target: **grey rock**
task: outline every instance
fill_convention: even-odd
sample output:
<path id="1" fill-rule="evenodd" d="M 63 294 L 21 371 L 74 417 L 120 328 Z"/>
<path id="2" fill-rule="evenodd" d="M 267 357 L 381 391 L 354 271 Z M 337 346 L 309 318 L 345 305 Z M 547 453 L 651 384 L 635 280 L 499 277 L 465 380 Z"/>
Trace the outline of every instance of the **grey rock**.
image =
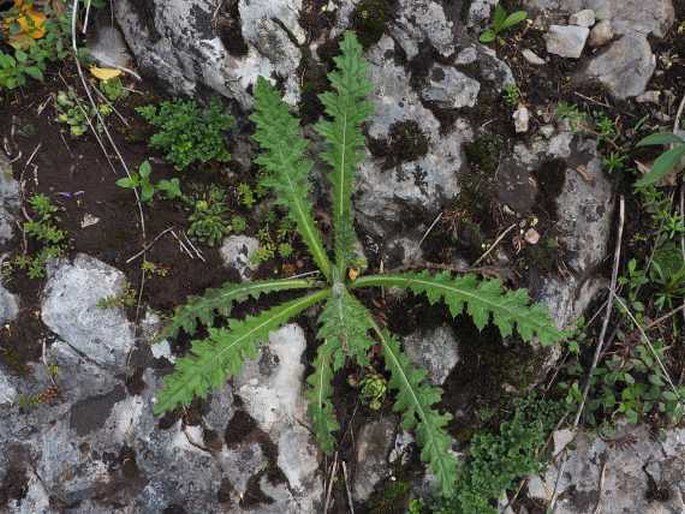
<path id="1" fill-rule="evenodd" d="M 524 133 L 528 132 L 529 128 L 530 120 L 530 113 L 528 109 L 525 105 L 520 105 L 514 112 L 512 116 L 516 133 Z"/>
<path id="2" fill-rule="evenodd" d="M 114 13 L 126 41 L 136 58 L 140 68 L 155 75 L 174 92 L 192 95 L 200 85 L 205 85 L 226 96 L 232 97 L 245 107 L 249 107 L 252 101 L 246 90 L 255 83 L 258 76 L 277 74 L 285 78 L 286 100 L 294 104 L 299 96 L 296 70 L 300 63 L 301 53 L 296 43 L 304 43 L 304 33 L 297 20 L 302 5 L 301 0 L 239 0 L 238 7 L 240 17 L 239 36 L 234 30 L 228 38 L 223 36 L 222 28 L 237 23 L 224 6 L 217 7 L 212 0 L 149 0 L 143 8 L 135 0 L 123 0 L 113 5 Z M 231 48 L 227 49 L 223 41 L 230 43 Z"/>
<path id="3" fill-rule="evenodd" d="M 19 183 L 13 178 L 10 164 L 2 152 L 0 152 L 0 249 L 11 239 L 13 234 L 15 214 L 19 206 Z"/>
<path id="4" fill-rule="evenodd" d="M 636 97 L 635 100 L 638 103 L 652 103 L 658 105 L 660 104 L 661 95 L 661 91 L 654 90 L 650 90 Z"/>
<path id="5" fill-rule="evenodd" d="M 615 35 L 610 20 L 602 20 L 593 27 L 590 33 L 588 44 L 591 47 L 596 48 L 601 47 L 611 42 Z"/>
<path id="6" fill-rule="evenodd" d="M 603 53 L 592 60 L 582 74 L 585 80 L 596 80 L 605 86 L 618 98 L 625 98 L 637 96 L 644 92 L 656 67 L 656 59 L 646 38 L 642 35 L 626 34 L 615 42 Z"/>
<path id="7" fill-rule="evenodd" d="M 289 489 L 293 496 L 291 508 L 296 508 L 303 512 L 313 512 L 321 499 L 323 487 L 318 470 L 318 449 L 309 432 L 299 421 L 306 419 L 306 405 L 302 394 L 304 371 L 302 356 L 307 345 L 303 330 L 297 324 L 289 324 L 271 334 L 259 360 L 246 362 L 242 373 L 236 378 L 234 391 L 242 400 L 246 411 L 257 423 L 260 428 L 270 436 L 279 449 L 278 464 L 288 481 Z"/>
<path id="8" fill-rule="evenodd" d="M 499 0 L 474 0 L 470 3 L 467 18 L 467 26 L 482 29 L 486 26 L 496 5 L 497 5 Z"/>
<path id="9" fill-rule="evenodd" d="M 268 463 L 259 444 L 255 443 L 243 443 L 234 448 L 226 449 L 221 456 L 222 466 L 235 490 L 235 496 L 234 500 L 237 504 L 247 491 L 249 480 L 258 473 L 267 467 Z"/>
<path id="10" fill-rule="evenodd" d="M 600 22 L 594 27 L 589 39 L 589 45 L 596 48 L 609 44 L 608 50 L 592 59 L 584 71 L 578 75 L 582 81 L 598 81 L 605 85 L 614 96 L 622 99 L 635 96 L 643 93 L 655 68 L 655 62 L 647 37 L 663 38 L 674 23 L 675 13 L 672 0 L 653 0 L 648 2 L 640 0 L 526 0 L 526 6 L 534 11 L 547 11 L 551 14 L 565 13 L 572 14 L 582 9 L 592 9 Z"/>
<path id="11" fill-rule="evenodd" d="M 233 390 L 230 384 L 226 384 L 223 388 L 215 391 L 211 394 L 208 411 L 205 417 L 206 426 L 220 434 L 225 433 L 227 427 L 235 412 Z"/>
<path id="12" fill-rule="evenodd" d="M 228 267 L 236 270 L 243 281 L 248 279 L 257 266 L 253 261 L 254 256 L 259 247 L 259 241 L 255 238 L 242 235 L 237 236 L 230 236 L 225 239 L 220 249 L 220 253 L 224 264 Z"/>
<path id="13" fill-rule="evenodd" d="M 649 428 L 645 426 L 621 428 L 614 439 L 630 441 L 630 444 L 611 444 L 595 435 L 580 433 L 575 438 L 566 463 L 565 472 L 558 478 L 558 463 L 552 465 L 541 478 L 542 483 L 529 489 L 529 494 L 547 503 L 550 499 L 549 492 L 554 491 L 557 484 L 558 499 L 555 511 L 565 514 L 578 514 L 588 512 L 588 505 L 608 514 L 618 514 L 626 512 L 657 513 L 682 513 L 685 508 L 685 463 L 681 457 L 685 449 L 685 428 L 666 430 L 662 439 L 651 437 Z M 655 485 L 667 493 L 657 502 L 650 493 Z"/>
<path id="14" fill-rule="evenodd" d="M 471 64 L 477 61 L 478 57 L 478 53 L 474 46 L 470 46 L 460 51 L 455 59 L 455 65 L 461 66 Z"/>
<path id="15" fill-rule="evenodd" d="M 595 23 L 595 12 L 591 9 L 584 9 L 573 14 L 569 18 L 569 24 L 572 25 L 578 25 L 576 26 L 591 28 Z"/>
<path id="16" fill-rule="evenodd" d="M 512 70 L 506 63 L 498 58 L 496 52 L 492 49 L 483 45 L 477 45 L 476 49 L 478 56 L 477 64 L 478 72 L 478 78 L 482 81 L 488 82 L 500 93 L 505 86 L 516 83 Z"/>
<path id="17" fill-rule="evenodd" d="M 449 326 L 442 326 L 430 331 L 423 330 L 416 332 L 403 339 L 405 350 L 415 364 L 427 370 L 429 379 L 434 385 L 442 385 L 460 360 L 459 344 Z"/>
<path id="18" fill-rule="evenodd" d="M 117 28 L 110 25 L 100 25 L 96 27 L 94 36 L 88 45 L 89 54 L 100 66 L 120 68 L 130 68 L 132 59 L 121 32 Z"/>
<path id="19" fill-rule="evenodd" d="M 587 140 L 579 142 L 574 151 L 574 157 L 568 161 L 583 166 L 589 181 L 569 166 L 566 171 L 566 179 L 561 193 L 557 199 L 558 207 L 557 212 L 559 217 L 557 227 L 562 234 L 560 239 L 567 251 L 567 264 L 576 272 L 582 274 L 592 269 L 602 261 L 607 251 L 611 225 L 611 218 L 613 210 L 613 191 L 610 183 L 603 173 L 601 160 L 597 153 L 596 142 Z"/>
<path id="20" fill-rule="evenodd" d="M 0 407 L 13 404 L 17 396 L 17 391 L 12 382 L 8 374 L 0 367 Z"/>
<path id="21" fill-rule="evenodd" d="M 129 351 L 133 348 L 134 342 L 133 329 L 120 308 L 102 308 L 97 305 L 101 300 L 122 294 L 126 286 L 125 276 L 121 272 L 110 266 L 84 254 L 78 254 L 72 263 L 62 260 L 49 267 L 42 306 L 42 319 L 46 326 L 73 348 L 88 359 L 102 366 L 120 367 L 124 365 Z"/>
<path id="22" fill-rule="evenodd" d="M 530 49 L 524 49 L 522 52 L 523 57 L 529 63 L 536 66 L 541 66 L 546 64 L 546 61 Z"/>
<path id="23" fill-rule="evenodd" d="M 447 19 L 441 3 L 430 0 L 399 0 L 394 20 L 392 24 L 391 33 L 406 53 L 408 59 L 412 59 L 417 55 L 419 50 L 418 46 L 421 42 L 428 41 L 442 56 L 447 57 L 456 51 L 453 23 Z"/>
<path id="24" fill-rule="evenodd" d="M 571 26 L 551 25 L 548 31 L 545 35 L 546 46 L 547 52 L 567 58 L 579 58 L 582 54 L 586 42 L 589 34 L 589 29 L 585 27 Z"/>
<path id="25" fill-rule="evenodd" d="M 6 290 L 0 281 L 0 325 L 14 321 L 18 315 L 19 309 L 19 304 L 18 297 Z"/>
<path id="26" fill-rule="evenodd" d="M 377 420 L 367 424 L 362 428 L 357 439 L 356 467 L 352 489 L 353 498 L 357 501 L 364 501 L 369 498 L 378 484 L 387 477 L 390 471 L 388 465 L 388 456 L 394 444 L 394 437 L 397 421 L 395 417 L 383 417 Z"/>
<path id="27" fill-rule="evenodd" d="M 411 161 L 398 163 L 390 169 L 384 169 L 384 161 L 367 156 L 360 167 L 355 205 L 358 222 L 371 233 L 384 236 L 396 230 L 407 209 L 422 213 L 435 213 L 441 204 L 450 200 L 458 193 L 457 172 L 463 166 L 462 144 L 471 138 L 471 129 L 464 119 L 457 120 L 453 129 L 445 134 L 441 132 L 439 122 L 430 110 L 423 106 L 421 100 L 412 88 L 404 68 L 393 61 L 394 42 L 388 37 L 384 37 L 368 54 L 370 62 L 370 73 L 374 86 L 371 98 L 377 110 L 369 125 L 369 136 L 380 141 L 387 141 L 392 127 L 398 123 L 414 123 L 426 140 L 426 154 L 417 156 Z M 404 226 L 403 237 L 419 240 L 421 227 Z"/>
<path id="28" fill-rule="evenodd" d="M 427 102 L 431 102 L 444 109 L 456 109 L 464 107 L 473 107 L 476 103 L 480 87 L 480 83 L 455 69 L 456 68 L 435 64 L 431 70 L 429 76 L 429 82 L 424 88 L 421 93 L 421 97 Z"/>

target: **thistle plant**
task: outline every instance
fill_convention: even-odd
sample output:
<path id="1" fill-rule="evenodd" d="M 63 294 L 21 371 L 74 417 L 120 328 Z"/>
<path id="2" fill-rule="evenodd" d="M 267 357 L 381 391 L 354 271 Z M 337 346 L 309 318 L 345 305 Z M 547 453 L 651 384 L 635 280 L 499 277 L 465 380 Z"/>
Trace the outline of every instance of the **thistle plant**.
<path id="1" fill-rule="evenodd" d="M 542 305 L 532 304 L 525 290 L 506 291 L 499 280 L 486 280 L 472 274 L 457 277 L 444 272 L 433 276 L 426 271 L 368 276 L 358 274 L 351 204 L 356 171 L 364 155 L 362 124 L 373 114 L 372 104 L 366 99 L 372 88 L 360 45 L 354 33 L 347 33 L 341 43 L 341 54 L 335 59 L 336 69 L 328 75 L 333 90 L 320 95 L 326 117 L 315 126 L 327 146 L 322 156 L 329 169 L 334 236 L 332 260 L 313 217 L 309 177 L 313 164 L 306 156 L 308 142 L 301 136 L 299 120 L 291 114 L 276 89 L 261 77 L 254 88 L 255 111 L 251 118 L 257 128 L 253 138 L 262 150 L 256 162 L 264 169 L 261 186 L 271 191 L 288 213 L 320 272 L 320 279 L 278 279 L 239 284 L 230 283 L 194 298 L 176 311 L 163 335 L 172 337 L 182 330 L 193 335 L 200 323 L 207 326 L 207 337 L 194 341 L 188 355 L 176 361 L 175 371 L 166 378 L 154 409 L 159 414 L 190 403 L 196 397 L 204 397 L 240 372 L 245 359 L 254 359 L 269 333 L 316 304 L 321 304 L 318 333 L 319 345 L 305 391 L 312 430 L 325 454 L 334 451 L 339 424 L 334 411 L 332 378 L 350 360 L 363 368 L 370 366 L 370 350 L 377 345 L 389 376 L 387 389 L 394 394 L 394 410 L 401 414 L 403 428 L 414 431 L 424 460 L 436 477 L 443 495 L 452 495 L 457 475 L 457 461 L 451 450 L 453 441 L 446 429 L 452 417 L 438 410 L 442 392 L 426 380 L 427 372 L 414 366 L 396 337 L 378 323 L 372 313 L 354 295 L 357 290 L 372 287 L 395 287 L 426 295 L 430 303 L 445 302 L 454 317 L 468 312 L 480 330 L 492 320 L 504 337 L 516 330 L 525 341 L 536 337 L 543 344 L 552 344 L 562 337 Z M 297 290 L 309 291 L 301 297 L 276 305 L 251 318 L 230 319 L 231 309 L 237 302 L 267 293 Z M 222 326 L 215 326 L 218 317 L 228 318 Z"/>

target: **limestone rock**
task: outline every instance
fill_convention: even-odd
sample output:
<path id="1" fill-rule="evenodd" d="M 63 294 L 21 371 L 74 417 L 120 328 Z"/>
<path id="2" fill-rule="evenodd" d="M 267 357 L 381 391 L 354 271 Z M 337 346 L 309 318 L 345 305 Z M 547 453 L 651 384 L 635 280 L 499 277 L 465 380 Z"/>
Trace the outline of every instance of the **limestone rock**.
<path id="1" fill-rule="evenodd" d="M 442 326 L 434 330 L 428 331 L 420 331 L 405 337 L 403 341 L 405 350 L 414 363 L 428 371 L 429 380 L 436 385 L 442 385 L 459 361 L 459 344 L 449 326 Z"/>
<path id="2" fill-rule="evenodd" d="M 412 88 L 404 68 L 393 61 L 394 44 L 391 38 L 385 37 L 367 54 L 370 61 L 370 74 L 375 87 L 370 97 L 376 107 L 375 115 L 369 125 L 369 137 L 388 145 L 392 160 L 390 166 L 386 157 L 374 159 L 369 155 L 360 166 L 356 200 L 357 220 L 363 228 L 374 234 L 385 235 L 396 231 L 398 223 L 409 210 L 419 213 L 434 212 L 442 203 L 450 200 L 458 193 L 457 174 L 463 163 L 461 145 L 471 137 L 470 127 L 464 119 L 457 119 L 453 128 L 445 133 L 441 131 L 440 123 L 432 112 L 423 105 L 420 98 Z M 404 237 L 420 239 L 421 227 L 405 224 Z M 395 132 L 405 133 L 401 140 L 394 141 Z"/>
<path id="3" fill-rule="evenodd" d="M 11 405 L 15 400 L 17 396 L 17 391 L 12 382 L 8 374 L 0 367 L 0 407 L 7 405 Z"/>
<path id="4" fill-rule="evenodd" d="M 78 352 L 99 365 L 106 366 L 120 367 L 124 365 L 129 351 L 133 348 L 134 341 L 133 331 L 121 308 L 104 308 L 97 305 L 104 299 L 115 297 L 122 294 L 127 286 L 125 276 L 118 270 L 98 260 L 83 254 L 78 254 L 72 263 L 62 259 L 49 268 L 42 306 L 42 319 L 46 326 Z"/>
<path id="5" fill-rule="evenodd" d="M 174 92 L 192 95 L 201 85 L 205 85 L 226 96 L 233 97 L 246 108 L 253 102 L 246 89 L 255 83 L 258 76 L 277 74 L 285 78 L 286 99 L 294 104 L 300 95 L 296 71 L 300 63 L 301 54 L 298 44 L 304 43 L 305 35 L 298 22 L 298 14 L 302 8 L 302 0 L 239 0 L 237 6 L 238 20 L 225 2 L 218 6 L 211 0 L 147 0 L 143 6 L 136 0 L 122 0 L 113 4 L 114 15 L 141 69 L 156 76 Z"/>
<path id="6" fill-rule="evenodd" d="M 530 49 L 522 49 L 522 54 L 526 61 L 533 65 L 538 66 L 542 66 L 546 64 L 546 61 Z"/>
<path id="7" fill-rule="evenodd" d="M 636 96 L 644 92 L 656 67 L 656 59 L 646 38 L 641 35 L 626 34 L 616 41 L 604 52 L 590 62 L 583 74 L 588 79 L 598 81 L 608 88 L 617 98 L 626 98 Z"/>
<path id="8" fill-rule="evenodd" d="M 309 431 L 299 422 L 306 419 L 306 404 L 302 394 L 304 371 L 302 356 L 307 345 L 303 330 L 297 324 L 289 324 L 272 333 L 258 360 L 246 362 L 243 371 L 236 380 L 234 393 L 241 397 L 247 412 L 257 423 L 260 428 L 270 436 L 279 449 L 277 463 L 287 479 L 290 491 L 293 495 L 293 507 L 302 512 L 313 512 L 323 493 L 323 487 L 318 468 L 318 449 Z"/>
<path id="9" fill-rule="evenodd" d="M 352 490 L 353 498 L 357 501 L 365 501 L 370 497 L 376 486 L 389 474 L 388 456 L 394 444 L 394 437 L 397 421 L 395 417 L 383 417 L 364 426 L 359 434 L 357 441 L 356 467 Z"/>
<path id="10" fill-rule="evenodd" d="M 425 40 L 429 42 L 442 56 L 447 57 L 456 51 L 453 23 L 447 19 L 442 4 L 432 0 L 399 0 L 395 17 L 391 29 L 392 35 L 399 43 L 407 54 L 407 58 L 411 60 L 418 54 L 419 49 L 418 44 Z"/>
<path id="11" fill-rule="evenodd" d="M 520 105 L 513 114 L 512 117 L 514 121 L 515 133 L 524 133 L 528 132 L 529 128 L 530 120 L 530 113 L 528 109 L 525 105 Z"/>
<path id="12" fill-rule="evenodd" d="M 253 260 L 255 254 L 259 246 L 259 242 L 256 238 L 242 235 L 230 236 L 225 239 L 220 249 L 220 253 L 224 264 L 228 267 L 236 270 L 243 281 L 248 280 L 252 273 L 257 267 Z"/>
<path id="13" fill-rule="evenodd" d="M 19 313 L 19 302 L 17 296 L 11 293 L 5 289 L 0 281 L 0 325 L 13 321 Z"/>
<path id="14" fill-rule="evenodd" d="M 628 442 L 624 444 L 612 444 L 597 436 L 582 433 L 576 437 L 564 471 L 557 484 L 558 464 L 550 466 L 539 483 L 529 487 L 529 494 L 543 501 L 548 501 L 556 483 L 558 495 L 556 511 L 563 514 L 582 514 L 594 509 L 609 514 L 628 512 L 655 513 L 680 513 L 685 511 L 685 463 L 681 457 L 685 449 L 685 428 L 666 430 L 662 439 L 652 437 L 647 426 L 624 427 L 614 439 Z"/>
<path id="15" fill-rule="evenodd" d="M 569 18 L 569 24 L 588 28 L 592 27 L 595 23 L 595 12 L 591 9 L 584 9 L 573 14 Z"/>
<path id="16" fill-rule="evenodd" d="M 476 103 L 480 87 L 479 82 L 458 71 L 454 68 L 441 65 L 434 65 L 429 76 L 429 84 L 421 91 L 421 96 L 425 101 L 434 103 L 439 107 L 445 109 L 458 109 L 464 107 L 473 107 Z"/>
<path id="17" fill-rule="evenodd" d="M 571 26 L 551 25 L 545 37 L 547 52 L 567 58 L 579 58 L 582 54 L 587 39 L 590 31 L 587 27 Z"/>
<path id="18" fill-rule="evenodd" d="M 11 168 L 9 163 L 2 152 L 0 152 L 0 250 L 10 240 L 13 234 L 14 226 L 14 214 L 19 206 L 19 183 L 13 178 Z"/>

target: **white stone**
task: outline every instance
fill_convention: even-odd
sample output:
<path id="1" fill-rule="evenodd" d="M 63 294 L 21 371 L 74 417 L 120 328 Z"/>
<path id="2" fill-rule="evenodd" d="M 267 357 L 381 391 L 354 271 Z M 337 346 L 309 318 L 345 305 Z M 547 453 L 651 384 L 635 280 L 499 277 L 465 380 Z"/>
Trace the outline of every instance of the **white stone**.
<path id="1" fill-rule="evenodd" d="M 595 23 L 595 12 L 591 9 L 585 9 L 571 15 L 569 19 L 569 24 L 587 28 L 592 27 Z"/>
<path id="2" fill-rule="evenodd" d="M 535 245 L 539 242 L 541 237 L 539 233 L 536 229 L 531 227 L 526 231 L 524 235 L 524 239 L 527 243 L 531 245 Z"/>
<path id="3" fill-rule="evenodd" d="M 19 302 L 17 296 L 6 290 L 0 281 L 0 325 L 13 321 L 17 317 L 19 310 Z"/>
<path id="4" fill-rule="evenodd" d="M 551 25 L 545 37 L 547 52 L 553 54 L 566 58 L 573 58 L 577 59 L 581 56 L 590 31 L 585 27 L 571 26 Z"/>
<path id="5" fill-rule="evenodd" d="M 448 109 L 456 109 L 466 107 L 473 107 L 476 103 L 480 87 L 480 83 L 452 67 L 445 66 L 437 64 L 431 70 L 429 76 L 429 84 L 421 91 L 421 96 L 425 101 L 434 103 L 441 108 Z"/>
<path id="6" fill-rule="evenodd" d="M 72 263 L 63 259 L 48 267 L 48 275 L 42 306 L 42 319 L 46 326 L 60 337 L 74 349 L 100 365 L 119 367 L 125 365 L 128 353 L 134 346 L 133 326 L 128 322 L 121 308 L 104 308 L 97 305 L 103 300 L 123 294 L 127 286 L 126 278 L 120 271 L 90 256 L 78 254 Z"/>
<path id="7" fill-rule="evenodd" d="M 0 370 L 0 406 L 10 405 L 13 404 L 16 398 L 17 394 L 16 388 L 12 384 L 9 378 L 5 373 L 1 367 Z"/>
<path id="8" fill-rule="evenodd" d="M 459 361 L 459 344 L 449 326 L 441 326 L 433 330 L 423 330 L 413 333 L 403 339 L 405 350 L 414 363 L 422 367 L 428 371 L 428 378 L 434 385 L 442 385 Z"/>
<path id="9" fill-rule="evenodd" d="M 533 51 L 529 49 L 522 50 L 522 54 L 525 60 L 529 63 L 536 66 L 541 66 L 546 64 L 546 62 L 543 58 L 539 56 Z"/>
<path id="10" fill-rule="evenodd" d="M 259 247 L 259 241 L 255 238 L 241 235 L 227 237 L 219 250 L 223 261 L 226 266 L 234 269 L 239 273 L 241 280 L 246 281 L 257 267 L 253 260 L 255 254 Z"/>
<path id="11" fill-rule="evenodd" d="M 639 95 L 635 98 L 636 102 L 641 103 L 651 103 L 659 105 L 660 103 L 661 91 L 651 90 Z"/>
<path id="12" fill-rule="evenodd" d="M 517 133 L 524 133 L 528 132 L 529 128 L 530 120 L 530 113 L 528 109 L 525 105 L 520 105 L 513 114 L 512 117 L 514 121 L 515 131 Z"/>
<path id="13" fill-rule="evenodd" d="M 474 46 L 469 46 L 458 53 L 458 54 L 455 60 L 455 65 L 466 65 L 471 64 L 477 61 L 478 57 L 477 51 Z"/>

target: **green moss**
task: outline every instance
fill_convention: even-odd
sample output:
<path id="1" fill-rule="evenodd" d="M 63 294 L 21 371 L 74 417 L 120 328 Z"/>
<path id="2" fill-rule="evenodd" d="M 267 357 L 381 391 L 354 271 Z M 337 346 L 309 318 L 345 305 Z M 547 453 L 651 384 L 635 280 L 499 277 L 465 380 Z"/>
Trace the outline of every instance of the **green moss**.
<path id="1" fill-rule="evenodd" d="M 411 484 L 405 480 L 397 480 L 393 481 L 389 481 L 385 487 L 372 496 L 369 502 L 369 514 L 401 514 L 406 512 L 411 490 Z"/>
<path id="2" fill-rule="evenodd" d="M 478 138 L 464 147 L 465 153 L 469 164 L 482 172 L 493 176 L 499 163 L 499 157 L 504 145 L 504 141 L 501 135 L 493 134 L 487 134 Z"/>
<path id="3" fill-rule="evenodd" d="M 385 31 L 386 26 L 393 16 L 395 2 L 391 0 L 362 0 L 357 6 L 351 16 L 351 28 L 356 32 L 362 46 L 366 49 L 378 42 Z"/>
<path id="4" fill-rule="evenodd" d="M 560 250 L 558 242 L 552 238 L 544 238 L 536 245 L 525 246 L 525 263 L 527 267 L 534 269 L 541 273 L 547 273 L 552 271 L 556 268 L 556 264 L 559 258 Z"/>

